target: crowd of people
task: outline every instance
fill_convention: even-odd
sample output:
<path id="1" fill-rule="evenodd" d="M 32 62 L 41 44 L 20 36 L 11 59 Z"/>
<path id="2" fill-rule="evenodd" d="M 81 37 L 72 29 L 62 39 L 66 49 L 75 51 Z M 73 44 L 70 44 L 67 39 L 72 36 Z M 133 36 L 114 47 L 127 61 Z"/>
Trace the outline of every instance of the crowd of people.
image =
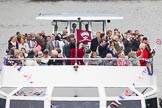
<path id="1" fill-rule="evenodd" d="M 93 39 L 88 43 L 76 43 L 76 38 L 75 33 L 68 34 L 67 30 L 64 30 L 63 33 L 54 34 L 48 35 L 43 31 L 39 33 L 21 34 L 23 33 L 18 32 L 8 40 L 8 47 L 7 52 L 6 50 L 7 55 L 5 58 L 4 64 L 12 66 L 13 65 L 37 66 L 40 65 L 73 65 L 76 63 L 80 65 L 86 65 L 84 64 L 93 65 L 98 65 L 121 66 L 126 66 L 133 65 L 140 66 L 138 65 L 145 66 L 146 64 L 146 60 L 144 59 L 148 59 L 151 58 L 154 54 L 154 50 L 150 48 L 149 42 L 147 38 L 138 31 L 140 30 L 134 30 L 136 31 L 129 30 L 123 34 L 116 28 L 113 30 L 107 30 L 106 35 L 105 33 L 97 32 Z M 76 59 L 69 59 L 72 58 L 91 58 L 88 60 L 80 59 L 74 60 Z M 25 59 L 27 58 L 37 58 L 35 59 Z M 60 58 L 65 58 L 61 60 Z"/>

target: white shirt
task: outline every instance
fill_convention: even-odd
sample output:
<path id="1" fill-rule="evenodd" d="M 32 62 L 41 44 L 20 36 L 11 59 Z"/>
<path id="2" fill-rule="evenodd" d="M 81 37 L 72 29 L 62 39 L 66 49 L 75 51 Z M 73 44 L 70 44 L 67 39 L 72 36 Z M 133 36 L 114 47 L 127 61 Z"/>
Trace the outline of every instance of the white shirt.
<path id="1" fill-rule="evenodd" d="M 29 50 L 29 45 L 26 43 L 23 44 L 23 46 L 20 42 L 19 46 L 19 50 L 21 50 L 21 48 L 25 48 L 27 53 Z"/>

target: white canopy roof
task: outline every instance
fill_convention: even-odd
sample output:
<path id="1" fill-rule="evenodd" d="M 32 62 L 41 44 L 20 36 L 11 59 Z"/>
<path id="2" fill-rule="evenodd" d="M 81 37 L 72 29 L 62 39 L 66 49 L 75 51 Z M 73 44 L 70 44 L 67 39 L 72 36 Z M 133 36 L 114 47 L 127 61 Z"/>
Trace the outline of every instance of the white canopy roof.
<path id="1" fill-rule="evenodd" d="M 58 13 L 48 14 L 44 14 L 40 13 L 38 17 L 36 17 L 36 19 L 45 20 L 61 20 L 65 21 L 72 20 L 77 20 L 79 19 L 83 21 L 84 20 L 93 20 L 97 21 L 106 20 L 119 20 L 123 19 L 123 17 L 110 14 L 104 13 Z"/>

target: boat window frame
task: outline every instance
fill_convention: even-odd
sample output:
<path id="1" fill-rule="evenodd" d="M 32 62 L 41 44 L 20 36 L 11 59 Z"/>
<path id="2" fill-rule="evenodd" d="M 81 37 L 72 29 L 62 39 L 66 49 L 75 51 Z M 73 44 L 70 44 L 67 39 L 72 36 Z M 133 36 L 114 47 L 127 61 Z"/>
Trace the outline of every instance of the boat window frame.
<path id="1" fill-rule="evenodd" d="M 105 20 L 80 20 L 82 21 L 74 20 L 68 20 L 70 21 L 66 20 L 53 20 L 51 23 L 52 26 L 53 24 L 53 30 L 52 30 L 55 35 L 58 33 L 59 33 L 58 30 L 59 26 L 58 28 L 58 23 L 62 22 L 66 22 L 67 24 L 68 25 L 64 28 L 66 29 L 67 28 L 68 34 L 71 34 L 72 24 L 75 23 L 77 24 L 77 28 L 75 29 L 80 29 L 85 30 L 85 27 L 82 26 L 85 24 L 82 24 L 86 22 L 88 25 L 88 30 L 91 31 L 92 35 L 92 38 L 94 38 L 96 34 L 96 32 L 100 31 L 101 32 L 106 34 L 107 26 L 107 21 Z M 94 31 L 93 28 L 93 23 L 95 23 L 96 22 L 100 22 L 102 25 L 101 29 L 103 30 Z"/>

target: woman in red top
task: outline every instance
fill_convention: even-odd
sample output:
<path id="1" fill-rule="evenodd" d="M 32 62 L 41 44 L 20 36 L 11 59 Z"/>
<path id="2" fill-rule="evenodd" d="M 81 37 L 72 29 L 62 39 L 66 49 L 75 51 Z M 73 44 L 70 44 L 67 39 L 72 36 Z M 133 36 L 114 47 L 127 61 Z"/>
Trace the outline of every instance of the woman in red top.
<path id="1" fill-rule="evenodd" d="M 143 59 L 148 59 L 149 58 L 149 54 L 147 50 L 146 49 L 146 44 L 142 43 L 141 43 L 139 47 L 140 48 L 137 52 L 137 57 L 141 56 Z M 146 60 L 140 60 L 140 65 L 142 66 L 146 66 Z"/>
<path id="2" fill-rule="evenodd" d="M 75 46 L 75 43 L 71 43 L 70 46 L 71 50 L 70 48 L 70 58 L 83 58 L 84 54 L 84 47 L 78 48 L 78 46 L 76 50 Z M 77 64 L 81 65 L 85 65 L 84 64 L 83 60 L 76 60 Z M 75 60 L 70 60 L 71 65 L 74 65 L 75 64 Z M 76 53 L 77 51 L 77 55 Z"/>

